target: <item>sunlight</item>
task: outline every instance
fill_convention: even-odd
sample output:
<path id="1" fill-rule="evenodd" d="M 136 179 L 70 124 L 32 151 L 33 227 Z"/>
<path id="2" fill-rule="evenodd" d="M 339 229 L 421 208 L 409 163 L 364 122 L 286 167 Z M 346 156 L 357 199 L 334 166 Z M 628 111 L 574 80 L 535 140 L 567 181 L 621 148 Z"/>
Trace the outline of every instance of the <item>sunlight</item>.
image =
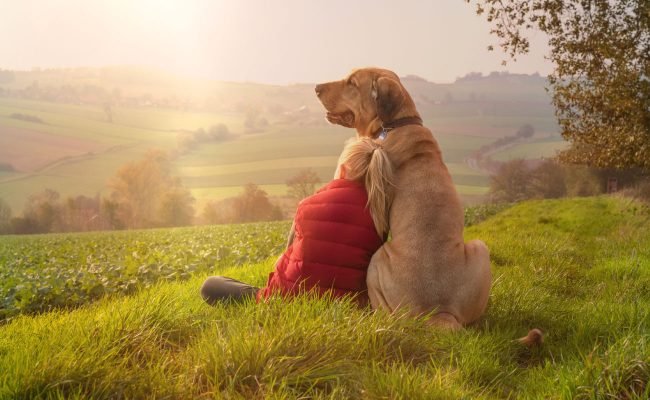
<path id="1" fill-rule="evenodd" d="M 196 3 L 185 2 L 173 0 L 169 1 L 145 0 L 135 2 L 130 2 L 128 7 L 133 7 L 134 15 L 145 25 L 158 31 L 165 31 L 175 34 L 186 34 L 193 30 L 195 21 L 199 20 L 199 9 Z"/>

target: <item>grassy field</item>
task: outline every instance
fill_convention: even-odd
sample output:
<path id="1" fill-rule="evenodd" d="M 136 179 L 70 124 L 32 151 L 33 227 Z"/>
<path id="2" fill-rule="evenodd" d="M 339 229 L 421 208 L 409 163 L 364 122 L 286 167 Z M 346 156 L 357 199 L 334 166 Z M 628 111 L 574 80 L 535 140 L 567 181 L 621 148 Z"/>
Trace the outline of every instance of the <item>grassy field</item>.
<path id="1" fill-rule="evenodd" d="M 207 274 L 221 274 L 262 286 L 273 265 L 273 257 L 259 264 L 215 269 L 185 282 L 159 284 L 131 296 L 110 296 L 80 309 L 17 317 L 0 328 L 0 399 L 54 398 L 246 398 L 483 399 L 529 398 L 562 399 L 645 399 L 650 393 L 650 210 L 636 201 L 613 197 L 524 202 L 466 230 L 466 239 L 482 238 L 491 249 L 494 282 L 486 315 L 476 324 L 456 334 L 434 331 L 418 320 L 357 309 L 349 302 L 302 298 L 289 302 L 274 300 L 264 304 L 206 306 L 199 297 L 198 288 Z M 536 326 L 546 333 L 544 345 L 530 350 L 512 340 Z"/>

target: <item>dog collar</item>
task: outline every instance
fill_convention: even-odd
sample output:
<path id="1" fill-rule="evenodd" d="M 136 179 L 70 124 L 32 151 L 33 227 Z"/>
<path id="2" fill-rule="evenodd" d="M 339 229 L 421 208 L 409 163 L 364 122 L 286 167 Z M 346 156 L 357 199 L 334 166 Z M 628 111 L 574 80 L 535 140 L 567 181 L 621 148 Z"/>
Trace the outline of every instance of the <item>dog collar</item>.
<path id="1" fill-rule="evenodd" d="M 378 139 L 385 140 L 391 130 L 405 126 L 410 125 L 418 125 L 423 126 L 423 121 L 418 115 L 413 117 L 407 117 L 396 120 L 386 123 L 382 123 L 381 128 L 378 135 Z"/>

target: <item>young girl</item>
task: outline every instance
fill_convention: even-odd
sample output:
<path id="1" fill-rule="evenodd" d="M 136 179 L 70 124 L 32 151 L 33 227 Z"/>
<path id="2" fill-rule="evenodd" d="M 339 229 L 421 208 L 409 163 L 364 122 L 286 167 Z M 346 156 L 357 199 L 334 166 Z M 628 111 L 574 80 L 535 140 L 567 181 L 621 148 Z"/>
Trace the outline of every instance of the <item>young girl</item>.
<path id="1" fill-rule="evenodd" d="M 220 301 L 238 301 L 254 296 L 258 301 L 274 294 L 289 296 L 314 291 L 319 294 L 330 293 L 335 297 L 353 296 L 360 305 L 367 305 L 366 273 L 371 257 L 386 239 L 389 231 L 388 214 L 392 200 L 393 168 L 380 142 L 368 138 L 352 139 L 347 143 L 340 157 L 334 179 L 315 194 L 306 198 L 299 203 L 286 250 L 276 263 L 275 270 L 270 274 L 266 287 L 260 289 L 226 277 L 217 276 L 209 277 L 201 287 L 202 297 L 210 304 Z"/>

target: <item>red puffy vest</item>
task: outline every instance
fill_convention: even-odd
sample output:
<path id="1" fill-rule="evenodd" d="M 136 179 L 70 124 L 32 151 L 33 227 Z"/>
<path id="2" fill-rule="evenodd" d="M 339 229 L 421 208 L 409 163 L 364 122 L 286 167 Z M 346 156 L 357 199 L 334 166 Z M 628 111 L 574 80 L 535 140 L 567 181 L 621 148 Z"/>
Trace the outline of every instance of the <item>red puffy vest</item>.
<path id="1" fill-rule="evenodd" d="M 367 194 L 363 185 L 357 182 L 343 179 L 335 179 L 315 194 L 305 199 L 299 204 L 294 221 L 295 231 L 294 240 L 278 261 L 274 271 L 270 274 L 267 286 L 258 292 L 258 298 L 265 298 L 275 292 L 284 295 L 294 295 L 300 292 L 313 291 L 322 294 L 329 291 L 334 296 L 354 295 L 360 305 L 368 304 L 366 281 L 366 273 L 371 257 L 383 242 L 376 232 L 370 213 L 366 208 Z"/>

